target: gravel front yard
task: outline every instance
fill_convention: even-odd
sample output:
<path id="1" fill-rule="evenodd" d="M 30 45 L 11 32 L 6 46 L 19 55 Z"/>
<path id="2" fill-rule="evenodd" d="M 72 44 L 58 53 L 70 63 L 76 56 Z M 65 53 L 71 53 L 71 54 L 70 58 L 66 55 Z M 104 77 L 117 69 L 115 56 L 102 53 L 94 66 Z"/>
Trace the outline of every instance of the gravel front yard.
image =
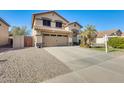
<path id="1" fill-rule="evenodd" d="M 13 50 L 2 52 L 0 54 L 0 82 L 3 83 L 5 82 L 10 83 L 8 82 L 16 83 L 20 82 L 21 83 L 32 83 L 41 82 L 48 79 L 64 74 L 71 72 L 71 71 L 68 67 L 58 60 L 53 56 L 43 49 L 29 48 L 24 48 L 26 49 Z"/>

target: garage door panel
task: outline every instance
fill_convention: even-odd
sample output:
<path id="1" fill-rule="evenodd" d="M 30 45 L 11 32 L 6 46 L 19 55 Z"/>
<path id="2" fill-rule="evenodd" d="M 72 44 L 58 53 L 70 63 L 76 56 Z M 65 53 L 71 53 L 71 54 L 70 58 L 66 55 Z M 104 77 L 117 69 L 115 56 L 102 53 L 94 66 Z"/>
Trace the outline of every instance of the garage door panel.
<path id="1" fill-rule="evenodd" d="M 57 44 L 60 45 L 67 45 L 67 37 L 57 37 Z"/>
<path id="2" fill-rule="evenodd" d="M 53 36 L 45 36 L 44 39 L 44 45 L 47 46 L 56 46 L 56 39 L 55 38 L 57 37 Z"/>
<path id="3" fill-rule="evenodd" d="M 67 45 L 68 43 L 68 37 L 67 36 L 57 35 L 59 36 L 50 35 L 48 36 L 44 36 L 43 42 L 44 44 L 44 46 L 58 46 Z"/>

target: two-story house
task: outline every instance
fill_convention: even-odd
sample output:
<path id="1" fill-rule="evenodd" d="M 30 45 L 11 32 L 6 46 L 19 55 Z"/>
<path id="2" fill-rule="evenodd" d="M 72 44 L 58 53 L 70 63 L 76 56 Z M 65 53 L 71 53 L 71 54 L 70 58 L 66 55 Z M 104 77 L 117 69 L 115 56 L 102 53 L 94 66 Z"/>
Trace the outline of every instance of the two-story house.
<path id="1" fill-rule="evenodd" d="M 9 36 L 8 30 L 10 25 L 4 20 L 1 18 L 0 19 L 0 46 L 3 46 L 8 44 L 8 40 Z"/>
<path id="2" fill-rule="evenodd" d="M 44 47 L 45 46 L 56 46 L 71 45 L 78 40 L 76 39 L 78 38 L 76 38 L 82 26 L 76 22 L 71 23 L 66 19 L 57 13 L 58 12 L 53 11 L 50 11 L 46 12 L 33 14 L 32 21 L 32 26 L 33 34 L 32 32 L 33 36 L 34 46 L 38 45 L 36 44 L 40 44 Z"/>

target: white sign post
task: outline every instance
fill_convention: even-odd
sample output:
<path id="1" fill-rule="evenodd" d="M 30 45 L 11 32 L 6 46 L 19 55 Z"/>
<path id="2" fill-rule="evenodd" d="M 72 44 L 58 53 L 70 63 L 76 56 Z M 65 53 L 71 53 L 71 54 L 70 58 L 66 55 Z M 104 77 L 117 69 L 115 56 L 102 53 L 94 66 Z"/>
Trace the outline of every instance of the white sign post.
<path id="1" fill-rule="evenodd" d="M 108 44 L 107 46 L 108 36 L 106 34 L 104 38 L 105 42 L 105 52 L 108 53 Z"/>

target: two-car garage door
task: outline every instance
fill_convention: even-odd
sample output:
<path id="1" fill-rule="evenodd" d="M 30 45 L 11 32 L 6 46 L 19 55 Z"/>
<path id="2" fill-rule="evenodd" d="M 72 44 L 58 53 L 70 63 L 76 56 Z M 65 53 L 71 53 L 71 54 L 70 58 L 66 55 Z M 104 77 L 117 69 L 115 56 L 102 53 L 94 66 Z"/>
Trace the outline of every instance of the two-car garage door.
<path id="1" fill-rule="evenodd" d="M 46 46 L 61 46 L 69 44 L 68 43 L 68 36 L 66 35 L 62 35 L 48 34 L 44 34 L 43 37 L 43 45 Z"/>

